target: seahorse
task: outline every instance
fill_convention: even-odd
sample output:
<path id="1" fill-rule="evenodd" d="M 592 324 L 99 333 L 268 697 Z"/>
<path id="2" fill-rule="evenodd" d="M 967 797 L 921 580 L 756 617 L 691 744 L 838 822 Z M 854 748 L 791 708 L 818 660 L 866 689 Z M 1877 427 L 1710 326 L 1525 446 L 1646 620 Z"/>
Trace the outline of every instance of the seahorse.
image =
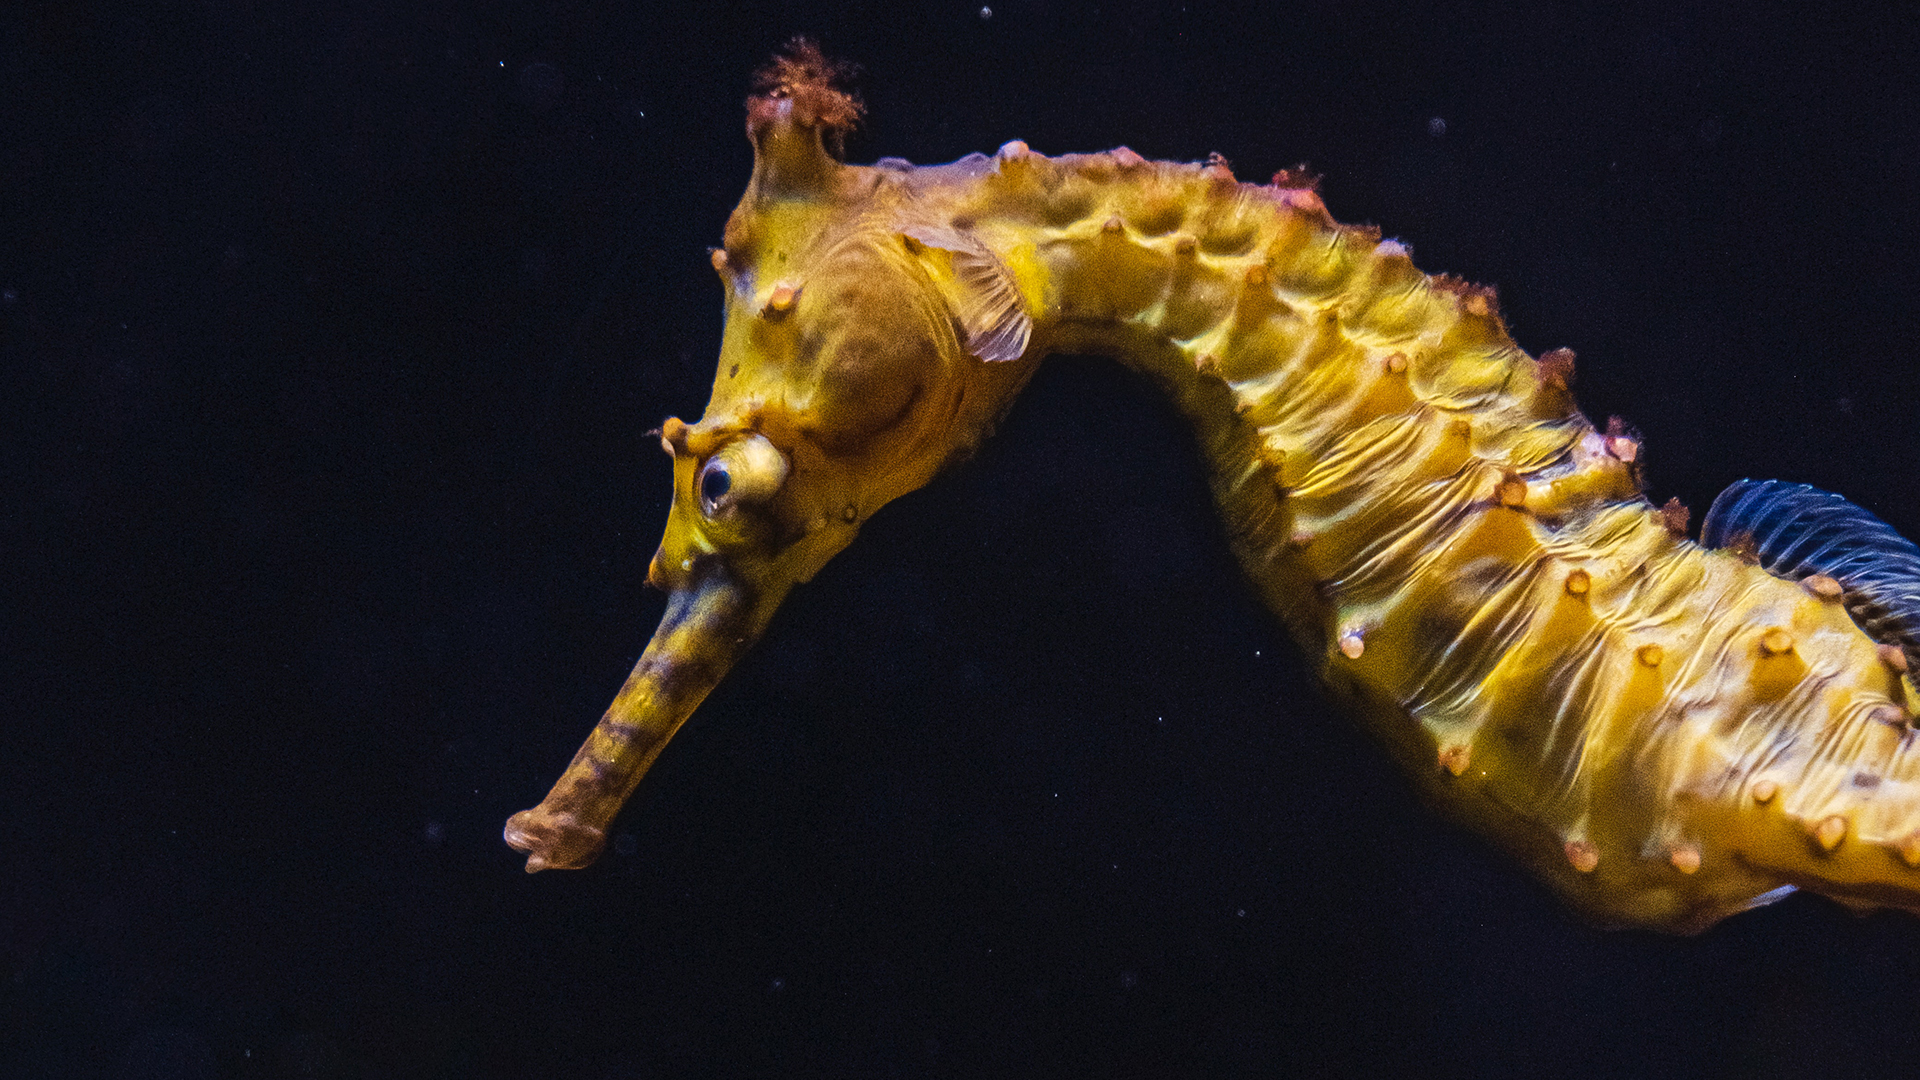
<path id="1" fill-rule="evenodd" d="M 1284 171 L 1266 185 L 1238 181 L 1225 160 L 1155 163 L 1126 149 L 1048 157 L 1018 141 L 941 166 L 843 163 L 838 149 L 862 108 L 818 49 L 798 43 L 761 74 L 746 109 L 754 172 L 710 259 L 726 294 L 725 325 L 711 399 L 697 424 L 669 417 L 656 433 L 673 462 L 673 505 L 647 580 L 670 597 L 660 626 L 610 706 L 543 802 L 510 818 L 504 834 L 532 871 L 588 866 L 604 847 L 609 824 L 673 734 L 759 635 L 785 597 L 851 543 L 868 517 L 973 453 L 1049 353 L 1106 354 L 1149 375 L 1194 427 L 1230 542 L 1254 588 L 1316 662 L 1324 685 L 1371 729 L 1438 808 L 1508 849 L 1575 909 L 1600 922 L 1689 933 L 1803 887 L 1856 908 L 1920 909 L 1920 754 L 1912 721 L 1920 551 L 1862 509 L 1802 485 L 1740 483 L 1715 502 L 1699 544 L 1687 538 L 1685 508 L 1644 497 L 1642 439 L 1617 421 L 1599 430 L 1574 405 L 1571 350 L 1530 357 L 1508 335 L 1493 290 L 1416 269 L 1404 244 L 1333 220 L 1305 171 Z"/>

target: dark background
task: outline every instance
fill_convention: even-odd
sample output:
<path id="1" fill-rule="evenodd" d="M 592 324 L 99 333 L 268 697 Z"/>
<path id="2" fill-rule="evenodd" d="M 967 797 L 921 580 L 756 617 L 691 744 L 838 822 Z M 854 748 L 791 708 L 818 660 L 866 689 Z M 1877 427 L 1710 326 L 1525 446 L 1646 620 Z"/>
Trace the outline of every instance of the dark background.
<path id="1" fill-rule="evenodd" d="M 0 710 L 0 1075 L 30 1077 L 1898 1076 L 1920 1071 L 1920 919 L 1795 898 L 1688 939 L 1588 928 L 1484 843 L 1432 818 L 1377 749 L 1322 700 L 1275 620 L 1248 597 L 1207 503 L 1198 458 L 1173 414 L 1111 362 L 1052 362 L 979 460 L 876 517 L 858 543 L 788 603 L 761 644 L 675 740 L 620 819 L 615 849 L 591 870 L 526 877 L 498 834 L 506 816 L 539 800 L 617 687 L 663 608 L 641 582 L 666 512 L 669 463 L 642 431 L 702 409 L 718 339 L 719 291 L 705 258 L 751 167 L 740 111 L 749 72 L 797 30 L 861 65 L 872 117 L 849 156 L 943 161 L 1018 137 L 1049 154 L 1127 144 L 1149 157 L 1228 156 L 1244 179 L 1310 161 L 1335 215 L 1407 240 L 1423 268 L 1494 284 L 1523 347 L 1574 347 L 1589 415 L 1624 414 L 1648 435 L 1652 494 L 1694 506 L 1743 474 L 1827 485 L 1920 534 L 1915 484 L 1917 35 L 1907 13 L 1668 3 L 1573 7 L 1065 2 L 761 4 L 203 2 L 34 5 L 0 12 Z"/>

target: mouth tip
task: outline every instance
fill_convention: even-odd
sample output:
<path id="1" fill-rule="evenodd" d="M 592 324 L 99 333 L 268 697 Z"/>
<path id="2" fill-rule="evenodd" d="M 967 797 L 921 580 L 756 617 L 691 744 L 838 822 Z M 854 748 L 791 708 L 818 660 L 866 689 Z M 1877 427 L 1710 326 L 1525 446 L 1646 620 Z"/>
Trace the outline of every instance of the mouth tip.
<path id="1" fill-rule="evenodd" d="M 513 815 L 506 824 L 503 834 L 506 843 L 512 848 L 529 853 L 525 867 L 526 873 L 533 874 L 548 869 L 578 869 L 593 864 L 605 845 L 605 830 L 581 823 L 572 813 L 550 811 L 543 805 Z"/>

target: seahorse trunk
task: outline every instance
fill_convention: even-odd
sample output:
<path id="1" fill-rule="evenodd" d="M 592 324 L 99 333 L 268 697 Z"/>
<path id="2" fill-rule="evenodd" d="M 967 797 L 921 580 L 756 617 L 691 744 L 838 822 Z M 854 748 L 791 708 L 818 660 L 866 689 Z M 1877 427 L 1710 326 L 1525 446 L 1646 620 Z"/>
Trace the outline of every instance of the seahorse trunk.
<path id="1" fill-rule="evenodd" d="M 1599 432 L 1572 407 L 1569 353 L 1534 362 L 1504 332 L 1491 292 L 1419 274 L 1402 245 L 1332 222 L 1311 190 L 1237 185 L 1219 167 L 1146 163 L 1127 153 L 1053 161 L 1005 150 L 969 207 L 1029 207 L 1017 217 L 979 213 L 972 228 L 1023 275 L 1022 292 L 1036 299 L 1035 338 L 1077 351 L 1105 351 L 1156 376 L 1197 427 L 1233 543 L 1251 578 L 1321 664 L 1326 684 L 1355 706 L 1441 806 L 1515 850 L 1575 905 L 1603 920 L 1692 930 L 1803 885 L 1854 903 L 1920 907 L 1920 770 L 1904 704 L 1911 688 L 1837 601 L 1685 540 L 1638 492 L 1639 440 Z"/>
<path id="2" fill-rule="evenodd" d="M 1570 352 L 1533 360 L 1508 337 L 1491 291 L 1418 272 L 1403 245 L 1332 221 L 1313 189 L 1284 174 L 1270 187 L 1238 183 L 1224 164 L 1149 163 L 1128 150 L 1048 159 L 1017 143 L 940 167 L 843 167 L 823 151 L 836 128 L 821 80 L 783 68 L 789 79 L 749 103 L 756 173 L 714 257 L 730 302 L 713 399 L 699 425 L 666 424 L 677 497 L 655 576 L 669 586 L 691 552 L 778 596 L 849 542 L 860 520 L 972 448 L 1047 352 L 1104 352 L 1152 375 L 1196 427 L 1232 543 L 1255 586 L 1320 664 L 1327 686 L 1354 706 L 1440 806 L 1521 856 L 1574 905 L 1601 920 L 1691 931 L 1801 885 L 1854 904 L 1920 908 L 1920 771 L 1907 705 L 1914 688 L 1833 594 L 1772 576 L 1735 551 L 1705 551 L 1639 493 L 1643 446 L 1625 431 L 1598 432 L 1572 404 Z M 524 830 L 514 842 L 561 866 Z M 674 651 L 666 625 L 648 655 Z"/>

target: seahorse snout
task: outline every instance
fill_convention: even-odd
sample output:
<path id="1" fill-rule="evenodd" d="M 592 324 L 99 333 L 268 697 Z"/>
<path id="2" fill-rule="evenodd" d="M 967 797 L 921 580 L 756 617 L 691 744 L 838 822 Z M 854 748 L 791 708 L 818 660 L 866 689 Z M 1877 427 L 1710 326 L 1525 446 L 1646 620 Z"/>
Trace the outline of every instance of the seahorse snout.
<path id="1" fill-rule="evenodd" d="M 673 592 L 659 628 L 615 699 L 541 804 L 513 815 L 503 830 L 507 844 L 528 854 L 526 869 L 530 873 L 550 868 L 579 868 L 591 864 L 603 850 L 609 825 L 624 802 L 673 734 L 738 659 L 765 620 L 753 593 L 720 568 L 712 568 L 696 583 Z"/>

